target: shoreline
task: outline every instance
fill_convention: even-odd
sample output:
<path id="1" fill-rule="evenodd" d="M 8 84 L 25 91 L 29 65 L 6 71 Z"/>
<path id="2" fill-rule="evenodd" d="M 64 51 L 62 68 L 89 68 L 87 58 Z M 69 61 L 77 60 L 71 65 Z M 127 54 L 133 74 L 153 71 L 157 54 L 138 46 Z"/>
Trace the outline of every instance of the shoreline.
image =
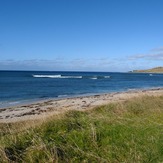
<path id="1" fill-rule="evenodd" d="M 49 99 L 45 100 L 35 101 L 31 103 L 20 105 L 10 107 L 2 108 L 0 110 L 0 123 L 9 123 L 23 121 L 34 120 L 39 119 L 43 119 L 53 115 L 62 113 L 69 110 L 80 110 L 82 111 L 90 109 L 98 106 L 107 104 L 115 102 L 121 102 L 135 97 L 139 97 L 145 95 L 152 96 L 156 96 L 163 95 L 163 88 L 161 87 L 157 88 L 145 89 L 137 89 L 120 92 L 105 93 L 89 95 L 84 95 L 72 97 L 56 98 Z"/>
<path id="2" fill-rule="evenodd" d="M 0 101 L 1 105 L 0 103 L 0 111 L 1 113 L 1 109 L 5 109 L 10 108 L 20 107 L 24 105 L 32 105 L 30 104 L 40 103 L 53 100 L 53 101 L 65 99 L 78 98 L 82 97 L 86 97 L 100 95 L 116 93 L 120 93 L 134 91 L 152 90 L 163 89 L 163 87 L 148 87 L 144 88 L 136 88 L 124 90 L 116 91 L 105 92 L 97 93 L 88 93 L 84 94 L 70 95 L 60 95 L 56 97 L 39 98 L 29 99 L 18 100 L 10 101 L 2 101 L 2 102 Z"/>

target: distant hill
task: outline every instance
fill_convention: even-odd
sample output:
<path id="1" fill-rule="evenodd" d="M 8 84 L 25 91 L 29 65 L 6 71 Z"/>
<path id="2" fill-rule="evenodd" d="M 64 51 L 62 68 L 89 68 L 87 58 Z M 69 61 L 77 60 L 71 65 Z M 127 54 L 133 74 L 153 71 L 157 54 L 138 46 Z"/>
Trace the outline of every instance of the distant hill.
<path id="1" fill-rule="evenodd" d="M 134 70 L 131 72 L 136 73 L 163 73 L 163 67 L 158 67 L 154 68 L 145 70 Z"/>

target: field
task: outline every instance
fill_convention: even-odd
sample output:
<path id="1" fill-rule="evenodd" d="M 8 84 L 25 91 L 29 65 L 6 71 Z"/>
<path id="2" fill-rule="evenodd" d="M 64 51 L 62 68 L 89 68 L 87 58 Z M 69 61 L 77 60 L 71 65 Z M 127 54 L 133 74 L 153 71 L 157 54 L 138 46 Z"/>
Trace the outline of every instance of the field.
<path id="1" fill-rule="evenodd" d="M 133 162 L 137 163 L 142 162 L 163 162 L 163 96 L 154 97 L 144 96 L 143 97 L 131 99 L 124 102 L 113 103 L 97 107 L 91 110 L 85 111 L 69 111 L 63 114 L 53 116 L 43 121 L 39 120 L 35 121 L 11 123 L 7 124 L 0 123 L 0 162 L 68 162 L 112 162 L 117 163 L 122 162 L 129 163 Z"/>

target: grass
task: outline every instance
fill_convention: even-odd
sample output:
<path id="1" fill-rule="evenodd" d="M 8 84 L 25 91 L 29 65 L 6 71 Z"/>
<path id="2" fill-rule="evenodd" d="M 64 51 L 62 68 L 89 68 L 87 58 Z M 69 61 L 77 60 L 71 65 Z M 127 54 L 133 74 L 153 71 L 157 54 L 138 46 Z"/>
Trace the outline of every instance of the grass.
<path id="1" fill-rule="evenodd" d="M 151 69 L 145 70 L 135 70 L 132 72 L 137 72 L 150 73 L 163 73 L 163 67 L 156 67 Z"/>
<path id="2" fill-rule="evenodd" d="M 152 97 L 144 96 L 146 97 L 134 99 L 121 103 L 116 103 L 97 107 L 91 110 L 83 112 L 81 111 L 70 111 L 62 115 L 50 117 L 45 121 L 36 121 L 8 124 L 0 124 L 0 162 L 29 162 L 33 163 L 36 162 L 40 163 L 45 162 L 112 162 L 116 163 L 123 162 L 127 163 L 152 162 L 154 163 L 159 162 L 163 162 L 163 96 L 157 97 Z"/>

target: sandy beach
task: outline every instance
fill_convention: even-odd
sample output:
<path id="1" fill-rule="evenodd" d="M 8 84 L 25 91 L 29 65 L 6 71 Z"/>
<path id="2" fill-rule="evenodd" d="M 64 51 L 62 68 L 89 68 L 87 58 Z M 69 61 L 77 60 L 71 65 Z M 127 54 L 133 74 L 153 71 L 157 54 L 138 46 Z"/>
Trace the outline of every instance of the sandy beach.
<path id="1" fill-rule="evenodd" d="M 54 99 L 43 101 L 36 102 L 31 104 L 24 105 L 11 107 L 7 108 L 1 108 L 0 111 L 0 123 L 6 123 L 22 121 L 38 119 L 42 119 L 55 114 L 59 114 L 69 110 L 80 110 L 82 111 L 87 110 L 93 108 L 97 106 L 108 104 L 114 102 L 119 102 L 127 100 L 136 97 L 140 97 L 145 95 L 150 96 L 158 96 L 163 95 L 163 88 L 155 88 L 157 89 L 140 90 L 136 90 L 124 92 L 120 92 L 97 95 L 86 96 L 80 97 L 69 98 L 61 99 Z"/>

